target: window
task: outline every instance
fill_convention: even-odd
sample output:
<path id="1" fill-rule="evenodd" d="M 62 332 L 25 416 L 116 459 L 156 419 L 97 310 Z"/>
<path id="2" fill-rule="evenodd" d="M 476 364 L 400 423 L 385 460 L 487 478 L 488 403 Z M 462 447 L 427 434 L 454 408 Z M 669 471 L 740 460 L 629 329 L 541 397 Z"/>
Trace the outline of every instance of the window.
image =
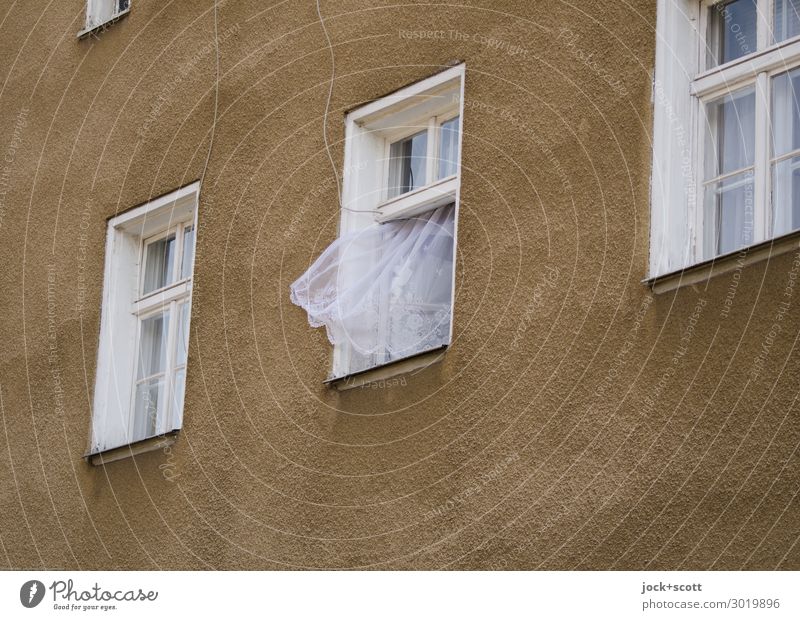
<path id="1" fill-rule="evenodd" d="M 461 64 L 349 113 L 346 119 L 345 167 L 339 237 L 292 286 L 292 300 L 306 310 L 313 327 L 325 326 L 334 348 L 332 378 L 339 378 L 449 345 L 451 339 L 455 238 L 459 186 L 462 100 L 464 68 Z"/>
<path id="2" fill-rule="evenodd" d="M 457 167 L 457 148 L 459 132 L 460 118 L 457 114 L 451 118 L 441 114 L 427 119 L 421 119 L 423 124 L 427 124 L 425 129 L 414 134 L 391 142 L 391 138 L 387 138 L 389 149 L 388 158 L 389 174 L 387 186 L 387 199 L 391 199 L 434 183 L 455 176 Z M 408 126 L 398 129 L 407 130 Z"/>
<path id="3" fill-rule="evenodd" d="M 800 230 L 800 17 L 800 0 L 660 0 L 654 103 L 654 155 L 650 275 L 664 274 Z"/>
<path id="4" fill-rule="evenodd" d="M 174 431 L 181 427 L 188 351 L 198 186 L 193 184 L 112 219 L 108 226 L 105 275 L 91 452 L 95 453 L 126 445 Z"/>
<path id="5" fill-rule="evenodd" d="M 79 37 L 89 33 L 103 26 L 113 22 L 129 12 L 130 8 L 130 0 L 87 0 L 86 17 L 86 25 L 84 30 L 79 33 Z"/>

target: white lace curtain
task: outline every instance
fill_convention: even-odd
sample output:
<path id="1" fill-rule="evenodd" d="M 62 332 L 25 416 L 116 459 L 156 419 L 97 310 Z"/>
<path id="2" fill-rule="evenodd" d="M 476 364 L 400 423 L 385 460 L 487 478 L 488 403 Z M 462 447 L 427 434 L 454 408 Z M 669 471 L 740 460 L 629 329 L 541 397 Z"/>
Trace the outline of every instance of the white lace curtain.
<path id="1" fill-rule="evenodd" d="M 310 324 L 314 327 L 325 326 L 331 344 L 349 347 L 349 363 L 342 373 L 347 374 L 449 344 L 451 315 L 454 232 L 454 206 L 450 205 L 413 218 L 375 225 L 338 237 L 290 288 L 292 302 L 306 310 Z"/>

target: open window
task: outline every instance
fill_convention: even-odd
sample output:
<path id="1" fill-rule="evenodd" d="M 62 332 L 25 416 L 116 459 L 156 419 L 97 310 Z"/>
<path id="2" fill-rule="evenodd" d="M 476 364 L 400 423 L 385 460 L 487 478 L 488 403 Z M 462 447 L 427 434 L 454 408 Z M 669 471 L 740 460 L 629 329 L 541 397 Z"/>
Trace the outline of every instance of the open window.
<path id="1" fill-rule="evenodd" d="M 129 211 L 109 221 L 106 248 L 106 262 L 90 454 L 95 454 L 177 431 L 181 427 L 187 362 L 196 223 L 198 183 L 196 183 Z"/>
<path id="2" fill-rule="evenodd" d="M 312 327 L 325 327 L 334 349 L 331 379 L 337 379 L 448 346 L 452 335 L 452 313 L 459 184 L 464 66 L 459 65 L 350 112 L 346 119 L 345 167 L 339 237 L 291 287 L 292 301 L 306 310 Z"/>

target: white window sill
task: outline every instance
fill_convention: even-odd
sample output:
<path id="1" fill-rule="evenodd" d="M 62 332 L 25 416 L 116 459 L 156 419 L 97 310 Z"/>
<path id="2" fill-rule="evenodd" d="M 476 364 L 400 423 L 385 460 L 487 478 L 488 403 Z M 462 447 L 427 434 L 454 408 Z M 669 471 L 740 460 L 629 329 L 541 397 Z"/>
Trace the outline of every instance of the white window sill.
<path id="1" fill-rule="evenodd" d="M 382 365 L 344 376 L 326 380 L 324 384 L 340 391 L 344 391 L 356 388 L 364 388 L 372 386 L 396 377 L 426 368 L 442 360 L 448 347 L 446 345 L 441 347 L 387 363 Z"/>
<path id="2" fill-rule="evenodd" d="M 649 285 L 655 294 L 665 293 L 683 287 L 705 282 L 713 277 L 739 269 L 795 250 L 800 248 L 800 229 L 788 234 L 747 247 L 679 270 L 643 280 L 643 284 Z"/>
<path id="3" fill-rule="evenodd" d="M 98 32 L 104 30 L 114 23 L 122 19 L 130 13 L 130 7 L 114 15 L 103 23 L 96 25 L 87 27 L 77 33 L 77 38 L 80 40 Z"/>
<path id="4" fill-rule="evenodd" d="M 178 435 L 178 429 L 161 435 L 148 438 L 125 445 L 93 453 L 86 454 L 84 458 L 93 466 L 98 466 L 102 465 L 148 452 L 159 450 L 174 444 Z"/>

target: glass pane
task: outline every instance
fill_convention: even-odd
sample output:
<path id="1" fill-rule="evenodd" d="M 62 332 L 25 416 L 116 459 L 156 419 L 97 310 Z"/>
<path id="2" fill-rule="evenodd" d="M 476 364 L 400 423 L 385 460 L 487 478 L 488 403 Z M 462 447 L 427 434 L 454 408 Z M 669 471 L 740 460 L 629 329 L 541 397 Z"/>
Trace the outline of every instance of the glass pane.
<path id="1" fill-rule="evenodd" d="M 456 174 L 458 162 L 458 145 L 459 123 L 459 117 L 454 118 L 441 124 L 440 135 L 439 162 L 438 177 L 440 179 Z"/>
<path id="2" fill-rule="evenodd" d="M 773 111 L 772 132 L 773 156 L 778 157 L 800 148 L 800 104 L 797 99 L 800 92 L 800 70 L 796 70 L 776 76 L 772 81 L 772 103 Z"/>
<path id="3" fill-rule="evenodd" d="M 800 228 L 800 156 L 785 159 L 773 165 L 773 186 L 772 190 L 773 216 L 773 235 L 778 236 Z"/>
<path id="4" fill-rule="evenodd" d="M 800 0 L 775 0 L 775 4 L 774 17 L 775 21 L 773 28 L 775 42 L 779 42 L 795 36 L 800 35 Z"/>
<path id="5" fill-rule="evenodd" d="M 726 63 L 757 51 L 757 0 L 735 0 L 728 2 L 720 2 L 709 8 L 708 64 L 709 68 Z"/>
<path id="6" fill-rule="evenodd" d="M 169 236 L 147 244 L 145 248 L 145 272 L 143 286 L 143 294 L 159 289 L 173 282 L 173 267 L 175 247 L 175 234 Z"/>
<path id="7" fill-rule="evenodd" d="M 155 315 L 142 320 L 140 324 L 139 358 L 138 379 L 142 379 L 165 371 L 167 339 L 169 326 L 169 310 L 161 314 Z"/>
<path id="8" fill-rule="evenodd" d="M 453 287 L 454 223 L 455 210 L 453 206 L 445 206 L 407 221 L 407 225 L 414 227 L 407 243 L 402 244 L 392 251 L 392 261 L 396 266 L 389 282 L 387 321 L 386 361 L 400 359 L 449 344 Z"/>
<path id="9" fill-rule="evenodd" d="M 182 303 L 178 312 L 177 340 L 176 345 L 177 349 L 175 366 L 185 365 L 186 363 L 189 341 L 189 303 Z"/>
<path id="10" fill-rule="evenodd" d="M 192 274 L 192 267 L 194 256 L 195 232 L 193 227 L 184 227 L 183 246 L 183 254 L 181 262 L 181 279 L 189 278 Z"/>
<path id="11" fill-rule="evenodd" d="M 392 198 L 426 185 L 427 130 L 419 133 L 394 143 L 390 147 L 390 172 L 388 197 Z"/>
<path id="12" fill-rule="evenodd" d="M 174 384 L 173 385 L 173 414 L 172 419 L 174 428 L 180 428 L 182 424 L 182 416 L 184 399 L 186 368 L 182 368 L 176 371 Z"/>
<path id="13" fill-rule="evenodd" d="M 705 201 L 706 205 L 707 243 L 713 250 L 710 254 L 715 255 L 728 253 L 753 243 L 754 200 L 753 177 L 752 170 L 711 184 L 706 187 Z"/>
<path id="14" fill-rule="evenodd" d="M 136 387 L 136 399 L 134 411 L 134 425 L 132 441 L 137 441 L 158 434 L 165 411 L 165 379 L 161 377 L 143 382 Z"/>
<path id="15" fill-rule="evenodd" d="M 706 180 L 751 166 L 754 159 L 755 125 L 755 95 L 753 87 L 738 91 L 707 104 L 706 145 L 705 165 L 706 169 Z"/>

